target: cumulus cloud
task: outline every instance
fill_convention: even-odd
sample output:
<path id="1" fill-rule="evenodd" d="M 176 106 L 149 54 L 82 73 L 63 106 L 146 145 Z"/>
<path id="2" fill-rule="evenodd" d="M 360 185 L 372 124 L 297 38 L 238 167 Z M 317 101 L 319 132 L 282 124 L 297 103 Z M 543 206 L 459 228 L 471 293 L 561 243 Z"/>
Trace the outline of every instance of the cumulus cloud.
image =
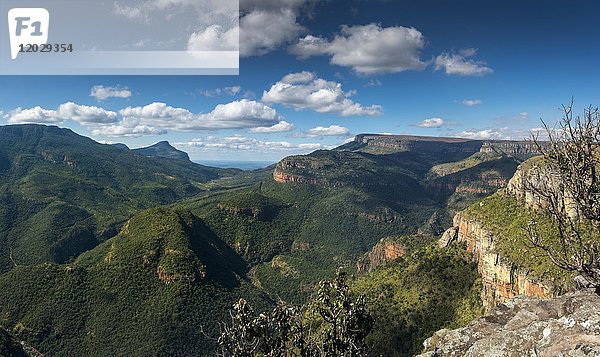
<path id="1" fill-rule="evenodd" d="M 420 59 L 420 51 L 425 47 L 425 39 L 422 33 L 414 28 L 400 26 L 386 27 L 373 23 L 368 25 L 349 26 L 345 25 L 341 27 L 341 31 L 332 40 L 311 35 L 305 36 L 290 48 L 290 52 L 301 58 L 323 55 L 330 56 L 331 64 L 352 68 L 356 72 L 362 74 L 395 73 L 410 70 L 422 70 L 428 65 Z"/>
<path id="2" fill-rule="evenodd" d="M 250 131 L 256 133 L 270 133 L 283 132 L 287 132 L 291 131 L 295 129 L 294 125 L 285 121 L 284 121 L 279 122 L 279 123 L 269 127 L 261 127 L 251 128 Z"/>
<path id="3" fill-rule="evenodd" d="M 70 120 L 85 124 L 112 123 L 117 120 L 117 113 L 112 111 L 108 111 L 100 107 L 92 106 L 79 105 L 72 102 L 66 102 L 68 103 L 61 104 L 58 109 L 58 115 L 65 120 Z"/>
<path id="4" fill-rule="evenodd" d="M 350 132 L 348 128 L 337 125 L 332 125 L 328 127 L 324 127 L 320 126 L 307 130 L 307 135 L 312 137 L 333 136 L 348 136 Z"/>
<path id="5" fill-rule="evenodd" d="M 212 25 L 203 30 L 192 33 L 188 39 L 187 50 L 190 51 L 237 51 L 239 48 L 239 27 L 236 26 L 226 30 L 218 25 Z"/>
<path id="6" fill-rule="evenodd" d="M 500 127 L 481 129 L 473 129 L 465 131 L 450 133 L 453 136 L 476 140 L 530 140 L 532 136 L 537 136 L 539 140 L 547 140 L 548 134 L 545 128 L 516 128 L 513 126 L 505 126 Z"/>
<path id="7" fill-rule="evenodd" d="M 263 55 L 279 48 L 296 40 L 307 29 L 299 23 L 299 17 L 316 1 L 308 0 L 246 0 L 239 3 L 242 15 L 240 18 L 240 54 L 242 57 L 259 56 Z"/>
<path id="8" fill-rule="evenodd" d="M 270 90 L 263 93 L 262 101 L 266 103 L 274 103 L 281 104 L 299 110 L 313 110 L 320 113 L 332 113 L 343 117 L 354 116 L 374 116 L 382 114 L 381 107 L 377 105 L 373 105 L 366 107 L 347 98 L 355 93 L 352 91 L 344 92 L 340 83 L 317 78 L 315 74 L 310 72 L 290 73 L 273 85 Z"/>
<path id="9" fill-rule="evenodd" d="M 281 118 L 274 109 L 258 102 L 244 99 L 224 104 L 218 104 L 211 113 L 196 114 L 184 108 L 175 108 L 163 103 L 157 102 L 141 107 L 129 107 L 121 110 L 119 114 L 130 121 L 125 124 L 145 125 L 153 127 L 183 131 L 229 129 L 242 129 L 276 125 L 280 122 Z"/>
<path id="10" fill-rule="evenodd" d="M 134 125 L 129 126 L 123 125 L 113 125 L 98 127 L 93 129 L 92 132 L 93 135 L 109 137 L 131 137 L 152 136 L 168 134 L 166 130 L 152 127 L 145 125 Z"/>
<path id="11" fill-rule="evenodd" d="M 467 59 L 477 54 L 477 50 L 472 48 L 462 50 L 458 53 L 444 53 L 436 57 L 434 63 L 434 70 L 445 70 L 445 73 L 449 75 L 470 76 L 484 76 L 493 73 L 493 69 L 487 66 L 486 62 L 471 60 L 473 59 Z"/>
<path id="12" fill-rule="evenodd" d="M 103 101 L 109 98 L 121 98 L 126 99 L 132 97 L 132 92 L 128 88 L 112 87 L 105 87 L 101 85 L 97 85 L 92 87 L 90 95 L 95 98 L 99 101 Z"/>
<path id="13" fill-rule="evenodd" d="M 457 136 L 463 138 L 471 139 L 476 140 L 488 140 L 498 138 L 500 137 L 500 133 L 497 131 L 489 129 L 484 129 L 486 130 L 472 130 L 459 132 L 455 134 Z"/>
<path id="14" fill-rule="evenodd" d="M 117 119 L 117 113 L 93 106 L 78 105 L 72 102 L 67 102 L 59 106 L 57 110 L 50 110 L 42 108 L 39 106 L 27 109 L 18 108 L 8 113 L 8 122 L 13 124 L 24 123 L 51 124 L 59 124 L 69 120 L 77 122 L 86 125 L 90 125 L 108 123 L 114 123 Z"/>
<path id="15" fill-rule="evenodd" d="M 286 8 L 273 11 L 256 10 L 252 11 L 240 18 L 240 25 L 241 29 L 240 38 L 240 57 L 260 56 L 269 53 L 284 44 L 289 43 L 296 39 L 306 29 L 297 22 L 297 15 L 295 11 Z"/>
<path id="16" fill-rule="evenodd" d="M 242 151 L 265 152 L 280 152 L 284 151 L 293 152 L 306 152 L 321 149 L 329 149 L 333 147 L 317 143 L 293 143 L 286 141 L 266 141 L 234 134 L 233 136 L 222 137 L 210 136 L 203 138 L 197 138 L 187 142 L 179 142 L 174 144 L 174 146 L 182 149 L 194 151 Z"/>
<path id="17" fill-rule="evenodd" d="M 7 119 L 8 123 L 17 124 L 33 123 L 42 124 L 49 124 L 62 123 L 64 120 L 58 117 L 57 111 L 53 110 L 48 110 L 38 106 L 31 108 L 27 109 L 17 108 L 7 114 Z"/>
<path id="18" fill-rule="evenodd" d="M 442 118 L 429 118 L 431 119 L 426 119 L 418 123 L 417 126 L 418 126 L 422 128 L 439 128 L 443 126 L 445 122 Z"/>
<path id="19" fill-rule="evenodd" d="M 465 105 L 470 106 L 474 106 L 479 105 L 483 103 L 482 100 L 478 99 L 467 99 L 462 102 Z"/>

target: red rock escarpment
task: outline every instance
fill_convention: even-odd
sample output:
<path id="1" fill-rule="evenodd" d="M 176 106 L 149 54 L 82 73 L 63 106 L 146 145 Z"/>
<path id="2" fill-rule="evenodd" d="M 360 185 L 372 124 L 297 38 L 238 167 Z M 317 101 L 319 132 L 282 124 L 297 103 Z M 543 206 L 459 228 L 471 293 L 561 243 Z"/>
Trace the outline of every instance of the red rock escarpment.
<path id="1" fill-rule="evenodd" d="M 485 308 L 489 309 L 516 296 L 523 295 L 533 297 L 546 298 L 554 296 L 552 287 L 541 282 L 536 281 L 525 272 L 516 268 L 513 264 L 502 257 L 495 251 L 494 242 L 494 234 L 482 226 L 479 222 L 466 216 L 462 212 L 454 216 L 454 227 L 445 232 L 440 242 L 440 246 L 445 246 L 453 240 L 466 243 L 466 250 L 473 254 L 473 259 L 477 264 L 478 270 L 482 278 L 483 286 L 481 297 Z"/>
<path id="2" fill-rule="evenodd" d="M 406 255 L 406 248 L 399 243 L 394 241 L 393 239 L 387 238 L 388 239 L 383 239 L 369 252 L 364 255 L 357 265 L 357 270 L 359 274 L 373 271 L 377 267 L 388 262 L 395 260 L 402 256 Z"/>

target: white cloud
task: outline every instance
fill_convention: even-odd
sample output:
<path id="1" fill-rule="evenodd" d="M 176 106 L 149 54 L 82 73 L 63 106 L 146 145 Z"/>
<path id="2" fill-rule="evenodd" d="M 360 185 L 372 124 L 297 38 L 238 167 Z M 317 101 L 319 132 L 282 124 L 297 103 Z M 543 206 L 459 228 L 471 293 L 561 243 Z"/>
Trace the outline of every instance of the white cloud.
<path id="1" fill-rule="evenodd" d="M 240 55 L 243 57 L 256 56 L 260 56 L 270 52 L 282 45 L 293 41 L 306 29 L 297 22 L 297 13 L 291 9 L 283 8 L 272 11 L 258 10 L 252 11 L 240 18 Z"/>
<path id="2" fill-rule="evenodd" d="M 482 129 L 473 129 L 459 132 L 451 133 L 452 136 L 461 137 L 469 139 L 478 140 L 531 140 L 532 135 L 536 135 L 541 140 L 546 140 L 548 136 L 546 130 L 543 128 L 518 128 L 507 126 L 501 127 Z"/>
<path id="3" fill-rule="evenodd" d="M 112 87 L 105 87 L 101 85 L 95 85 L 91 90 L 90 96 L 94 97 L 99 101 L 103 101 L 109 98 L 122 98 L 124 99 L 132 97 L 132 92 L 128 88 Z"/>
<path id="4" fill-rule="evenodd" d="M 468 99 L 461 102 L 465 105 L 470 106 L 474 106 L 479 105 L 483 103 L 482 100 L 476 99 Z"/>
<path id="5" fill-rule="evenodd" d="M 60 119 L 56 110 L 48 110 L 37 106 L 32 108 L 27 109 L 17 108 L 7 114 L 7 119 L 8 123 L 15 124 L 33 123 L 42 124 L 52 124 L 61 123 L 64 121 L 61 117 Z"/>
<path id="6" fill-rule="evenodd" d="M 375 79 L 375 80 L 372 79 L 363 86 L 365 87 L 379 87 L 383 85 L 383 83 L 379 80 Z"/>
<path id="7" fill-rule="evenodd" d="M 458 136 L 464 138 L 476 140 L 487 140 L 500 137 L 500 132 L 489 129 L 484 129 L 486 130 L 482 130 L 476 131 L 478 130 L 463 131 L 455 134 Z"/>
<path id="8" fill-rule="evenodd" d="M 329 55 L 331 64 L 352 68 L 356 72 L 362 74 L 395 73 L 410 70 L 422 70 L 428 65 L 420 59 L 420 51 L 425 47 L 425 39 L 421 32 L 413 28 L 398 26 L 385 28 L 378 24 L 372 24 L 360 26 L 341 26 L 341 32 L 331 40 L 310 35 L 303 38 L 290 48 L 290 52 L 302 58 L 320 55 Z"/>
<path id="9" fill-rule="evenodd" d="M 220 25 L 212 25 L 201 31 L 195 32 L 191 34 L 188 40 L 187 49 L 189 51 L 237 51 L 239 48 L 239 27 L 235 27 L 225 30 Z"/>
<path id="10" fill-rule="evenodd" d="M 529 118 L 529 113 L 527 112 L 523 112 L 519 113 L 519 119 L 524 120 L 530 119 Z"/>
<path id="11" fill-rule="evenodd" d="M 333 136 L 345 136 L 349 135 L 350 131 L 349 129 L 338 125 L 333 125 L 326 127 L 318 126 L 307 131 L 307 135 L 312 137 Z"/>
<path id="12" fill-rule="evenodd" d="M 58 115 L 65 120 L 70 120 L 85 124 L 112 123 L 117 120 L 117 113 L 112 111 L 108 111 L 100 107 L 92 106 L 79 105 L 72 102 L 66 102 L 68 103 L 61 104 L 58 109 Z"/>
<path id="13" fill-rule="evenodd" d="M 134 125 L 130 126 L 118 125 L 112 125 L 108 126 L 104 126 L 95 128 L 91 131 L 93 135 L 109 137 L 134 137 L 149 136 L 162 135 L 167 134 L 167 130 L 152 127 L 145 125 Z"/>
<path id="14" fill-rule="evenodd" d="M 265 141 L 234 134 L 233 136 L 223 137 L 210 136 L 203 138 L 197 138 L 187 142 L 180 142 L 173 144 L 176 147 L 192 151 L 231 151 L 276 152 L 307 152 L 319 149 L 329 149 L 333 146 L 324 145 L 319 143 L 293 143 L 286 141 Z"/>
<path id="15" fill-rule="evenodd" d="M 436 57 L 434 64 L 434 68 L 436 71 L 444 69 L 446 74 L 450 75 L 471 76 L 482 76 L 493 73 L 493 69 L 487 66 L 485 62 L 468 59 L 476 54 L 477 50 L 472 48 L 461 50 L 458 54 L 444 53 Z"/>
<path id="16" fill-rule="evenodd" d="M 223 95 L 227 95 L 232 96 L 240 94 L 242 90 L 241 86 L 229 86 L 231 87 L 218 88 L 214 89 L 204 90 L 200 92 L 201 95 L 207 97 L 215 97 Z M 190 93 L 193 95 L 196 93 Z"/>
<path id="17" fill-rule="evenodd" d="M 444 120 L 441 118 L 432 118 L 421 121 L 416 125 L 422 128 L 439 128 L 444 125 Z"/>
<path id="18" fill-rule="evenodd" d="M 314 73 L 306 72 L 288 74 L 280 81 L 274 84 L 269 91 L 264 91 L 262 99 L 265 103 L 276 103 L 291 107 L 297 110 L 313 110 L 320 113 L 333 113 L 343 117 L 354 116 L 375 116 L 381 114 L 381 107 L 376 105 L 365 107 L 347 98 L 355 92 L 344 92 L 340 83 L 317 78 Z"/>
<path id="19" fill-rule="evenodd" d="M 299 18 L 314 0 L 246 0 L 239 3 L 242 15 L 240 18 L 240 53 L 242 57 L 259 56 L 266 54 L 296 40 L 306 30 L 299 22 Z"/>
<path id="20" fill-rule="evenodd" d="M 283 132 L 287 132 L 291 131 L 295 129 L 294 125 L 285 121 L 282 121 L 270 127 L 261 127 L 253 128 L 249 131 L 256 133 L 270 133 Z"/>
<path id="21" fill-rule="evenodd" d="M 141 107 L 130 107 L 123 109 L 119 112 L 124 119 L 123 123 L 130 125 L 146 125 L 152 127 L 183 131 L 230 129 L 243 129 L 274 125 L 280 122 L 281 118 L 274 109 L 257 102 L 244 99 L 228 103 L 217 105 L 212 112 L 203 114 L 195 114 L 184 108 L 175 108 L 163 103 L 157 102 Z"/>
<path id="22" fill-rule="evenodd" d="M 258 132 L 279 132 L 292 130 L 295 126 L 282 120 L 281 116 L 277 114 L 276 110 L 264 104 L 245 99 L 223 104 L 219 104 L 209 113 L 194 113 L 184 108 L 171 107 L 164 103 L 157 102 L 144 106 L 122 108 L 118 113 L 94 106 L 87 106 L 69 102 L 62 104 L 55 110 L 50 110 L 37 106 L 29 109 L 17 108 L 2 116 L 11 124 L 25 123 L 56 124 L 72 121 L 91 127 L 94 135 L 113 136 L 136 136 L 165 134 L 168 130 L 183 131 L 233 129 L 254 129 Z"/>
<path id="23" fill-rule="evenodd" d="M 8 113 L 8 122 L 13 124 L 20 123 L 58 124 L 69 120 L 81 123 L 87 125 L 91 125 L 107 123 L 114 123 L 117 119 L 117 113 L 93 106 L 89 106 L 79 105 L 72 102 L 67 102 L 59 106 L 57 110 L 50 110 L 42 108 L 38 106 L 28 109 L 18 108 Z"/>

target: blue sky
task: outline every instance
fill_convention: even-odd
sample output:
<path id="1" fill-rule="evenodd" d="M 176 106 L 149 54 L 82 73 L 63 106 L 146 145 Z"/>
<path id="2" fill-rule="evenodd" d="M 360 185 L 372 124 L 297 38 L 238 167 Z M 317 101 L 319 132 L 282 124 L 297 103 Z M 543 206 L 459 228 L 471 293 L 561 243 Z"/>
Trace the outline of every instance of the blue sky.
<path id="1" fill-rule="evenodd" d="M 125 143 L 133 148 L 167 140 L 189 153 L 194 160 L 253 160 L 276 161 L 285 156 L 339 145 L 358 133 L 384 133 L 463 137 L 487 139 L 523 139 L 530 129 L 540 127 L 539 118 L 552 122 L 560 115 L 559 106 L 574 97 L 577 109 L 600 103 L 598 58 L 600 54 L 597 44 L 600 33 L 600 24 L 595 18 L 600 6 L 596 1 L 371 1 L 241 0 L 240 49 L 242 53 L 239 76 L 8 76 L 0 77 L 0 124 L 35 122 L 63 126 L 100 141 Z M 173 0 L 185 7 L 186 0 Z"/>

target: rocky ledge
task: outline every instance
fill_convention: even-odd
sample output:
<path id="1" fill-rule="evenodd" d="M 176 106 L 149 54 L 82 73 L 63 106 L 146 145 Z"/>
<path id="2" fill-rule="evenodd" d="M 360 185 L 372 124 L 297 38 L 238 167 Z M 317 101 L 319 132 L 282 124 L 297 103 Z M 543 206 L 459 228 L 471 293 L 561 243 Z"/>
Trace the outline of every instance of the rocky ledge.
<path id="1" fill-rule="evenodd" d="M 379 266 L 402 257 L 406 255 L 407 248 L 397 241 L 392 237 L 382 239 L 373 247 L 371 251 L 367 253 L 361 258 L 357 264 L 357 271 L 360 275 L 374 270 Z"/>
<path id="2" fill-rule="evenodd" d="M 600 297 L 592 291 L 581 291 L 550 299 L 524 298 L 515 298 L 497 306 L 484 317 L 474 320 L 466 327 L 454 330 L 440 330 L 424 342 L 425 351 L 419 357 L 448 356 L 494 356 L 498 357 L 527 356 L 600 356 Z"/>

